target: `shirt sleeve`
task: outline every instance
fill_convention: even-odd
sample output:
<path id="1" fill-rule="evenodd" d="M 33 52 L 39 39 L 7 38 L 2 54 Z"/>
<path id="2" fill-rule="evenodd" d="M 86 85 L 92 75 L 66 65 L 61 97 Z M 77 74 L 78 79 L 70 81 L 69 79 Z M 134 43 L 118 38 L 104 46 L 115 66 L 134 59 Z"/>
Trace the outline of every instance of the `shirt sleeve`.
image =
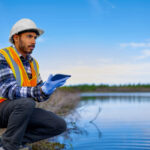
<path id="1" fill-rule="evenodd" d="M 0 90 L 1 96 L 6 98 L 12 100 L 20 98 L 28 98 L 28 97 L 32 98 L 37 101 L 40 102 L 47 100 L 50 96 L 51 95 L 45 95 L 41 92 L 41 88 L 40 87 L 43 82 L 39 73 L 38 82 L 37 86 L 33 87 L 22 87 L 18 85 L 13 73 L 11 69 L 6 60 L 2 54 L 0 54 Z"/>

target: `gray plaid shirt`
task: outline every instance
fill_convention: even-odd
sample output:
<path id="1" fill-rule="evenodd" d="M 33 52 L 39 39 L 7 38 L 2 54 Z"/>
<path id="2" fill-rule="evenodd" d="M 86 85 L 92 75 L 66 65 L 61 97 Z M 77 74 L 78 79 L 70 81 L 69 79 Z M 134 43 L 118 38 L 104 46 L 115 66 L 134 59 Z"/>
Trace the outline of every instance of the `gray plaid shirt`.
<path id="1" fill-rule="evenodd" d="M 39 102 L 44 101 L 50 97 L 48 96 L 47 96 L 42 93 L 41 94 L 40 85 L 44 82 L 41 80 L 40 73 L 38 77 L 38 82 L 37 86 L 33 87 L 22 87 L 17 84 L 16 80 L 12 71 L 5 58 L 1 53 L 0 55 L 0 92 L 2 96 L 3 97 L 7 98 L 11 100 L 17 99 L 20 98 L 27 98 L 29 97 L 34 99 Z M 29 78 L 30 80 L 32 77 L 31 70 L 30 66 L 29 61 L 31 61 L 34 59 L 29 55 L 28 54 L 26 59 L 16 50 L 23 64 Z"/>

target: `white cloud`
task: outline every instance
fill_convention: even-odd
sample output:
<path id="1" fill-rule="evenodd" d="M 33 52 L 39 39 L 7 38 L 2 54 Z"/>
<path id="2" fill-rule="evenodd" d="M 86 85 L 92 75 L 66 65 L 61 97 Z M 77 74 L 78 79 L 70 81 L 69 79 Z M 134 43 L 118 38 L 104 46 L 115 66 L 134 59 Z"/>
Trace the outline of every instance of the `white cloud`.
<path id="1" fill-rule="evenodd" d="M 121 42 L 120 47 L 125 48 L 128 50 L 128 48 L 132 49 L 133 48 L 138 48 L 138 53 L 140 50 L 141 55 L 139 56 L 134 56 L 133 58 L 136 60 L 142 60 L 146 58 L 150 57 L 150 39 L 147 39 L 143 42 L 138 42 L 140 43 L 136 42 L 122 43 Z"/>
<path id="2" fill-rule="evenodd" d="M 102 10 L 101 6 L 99 2 L 99 0 L 89 0 L 89 1 L 93 8 L 97 10 L 98 12 Z"/>
<path id="3" fill-rule="evenodd" d="M 146 49 L 141 52 L 142 53 L 141 56 L 137 56 L 136 59 L 140 59 L 138 60 L 143 59 L 150 57 L 150 49 Z"/>
<path id="4" fill-rule="evenodd" d="M 115 7 L 112 3 L 107 0 L 103 0 L 110 6 L 112 7 L 110 8 L 115 8 Z"/>
<path id="5" fill-rule="evenodd" d="M 138 48 L 146 48 L 150 47 L 150 42 L 137 43 L 135 42 L 131 42 L 129 43 L 121 43 L 120 46 L 125 48 L 125 47 Z"/>
<path id="6" fill-rule="evenodd" d="M 150 42 L 150 39 L 146 39 L 145 41 Z"/>
<path id="7" fill-rule="evenodd" d="M 104 9 L 107 9 L 112 8 L 112 9 L 116 7 L 112 4 L 112 3 L 107 0 L 88 0 L 91 5 L 97 12 L 102 12 L 106 10 Z"/>
<path id="8" fill-rule="evenodd" d="M 113 84 L 135 83 L 150 83 L 150 71 L 149 69 L 150 63 L 132 64 L 128 63 L 124 64 L 116 64 L 110 63 L 108 64 L 93 66 L 82 65 L 66 67 L 67 68 L 63 68 L 60 70 L 56 70 L 58 69 L 53 70 L 54 73 L 60 73 L 71 74 L 72 76 L 67 82 L 67 84 L 74 84 L 93 83 L 98 84 L 102 83 Z M 43 71 L 43 73 L 41 69 L 41 74 L 45 76 L 46 78 L 44 79 L 47 79 L 49 72 L 48 74 L 47 70 Z M 47 74 L 47 78 L 46 76 Z"/>
<path id="9" fill-rule="evenodd" d="M 109 58 L 100 58 L 96 60 L 99 64 L 107 64 L 112 62 L 113 60 Z"/>

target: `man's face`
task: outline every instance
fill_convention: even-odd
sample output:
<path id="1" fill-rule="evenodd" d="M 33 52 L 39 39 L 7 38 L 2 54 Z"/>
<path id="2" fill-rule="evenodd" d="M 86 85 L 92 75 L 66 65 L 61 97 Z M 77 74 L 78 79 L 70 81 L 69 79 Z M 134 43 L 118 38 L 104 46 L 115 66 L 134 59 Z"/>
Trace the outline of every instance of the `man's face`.
<path id="1" fill-rule="evenodd" d="M 35 46 L 36 42 L 37 34 L 34 32 L 27 32 L 20 34 L 18 38 L 18 45 L 17 43 L 18 47 L 18 48 L 20 52 L 23 56 L 26 56 L 27 54 L 31 54 Z"/>

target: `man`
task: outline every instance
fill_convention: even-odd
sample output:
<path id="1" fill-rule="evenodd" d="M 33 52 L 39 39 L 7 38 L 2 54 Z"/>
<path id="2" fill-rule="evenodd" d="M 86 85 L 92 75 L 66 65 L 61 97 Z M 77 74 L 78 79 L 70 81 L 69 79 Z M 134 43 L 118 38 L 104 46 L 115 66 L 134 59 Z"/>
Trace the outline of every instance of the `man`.
<path id="1" fill-rule="evenodd" d="M 0 128 L 7 128 L 5 133 L 2 135 L 1 142 L 2 146 L 0 150 L 18 150 L 21 145 L 25 145 L 27 143 L 31 143 L 57 135 L 65 131 L 66 129 L 66 124 L 64 120 L 58 116 L 51 112 L 39 108 L 35 108 L 35 101 L 42 102 L 48 99 L 55 89 L 61 86 L 65 83 L 68 78 L 58 79 L 60 80 L 52 81 L 53 75 L 50 75 L 47 81 L 43 83 L 40 77 L 38 65 L 37 61 L 31 56 L 31 54 L 36 44 L 36 38 L 40 36 L 43 32 L 43 30 L 39 29 L 33 21 L 29 19 L 21 19 L 13 26 L 10 33 L 9 41 L 14 45 L 0 50 Z"/>

